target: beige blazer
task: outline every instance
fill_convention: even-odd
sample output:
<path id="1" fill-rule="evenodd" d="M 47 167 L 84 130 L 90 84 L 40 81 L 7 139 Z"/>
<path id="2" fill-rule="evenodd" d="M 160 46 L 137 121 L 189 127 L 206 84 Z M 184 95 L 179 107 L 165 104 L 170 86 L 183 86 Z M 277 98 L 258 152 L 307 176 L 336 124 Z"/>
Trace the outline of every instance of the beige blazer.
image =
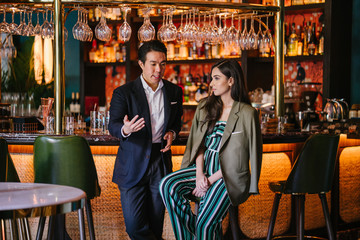
<path id="1" fill-rule="evenodd" d="M 248 104 L 238 102 L 234 102 L 228 119 L 226 125 L 220 145 L 219 155 L 220 165 L 225 183 L 232 205 L 236 206 L 246 201 L 250 194 L 259 194 L 258 183 L 260 174 L 262 159 L 262 138 L 257 110 L 252 107 Z M 201 101 L 198 106 L 195 113 L 181 166 L 181 168 L 185 168 L 193 164 L 200 146 L 206 134 L 207 124 L 202 127 L 201 120 L 205 119 L 205 110 L 201 109 L 206 101 Z"/>

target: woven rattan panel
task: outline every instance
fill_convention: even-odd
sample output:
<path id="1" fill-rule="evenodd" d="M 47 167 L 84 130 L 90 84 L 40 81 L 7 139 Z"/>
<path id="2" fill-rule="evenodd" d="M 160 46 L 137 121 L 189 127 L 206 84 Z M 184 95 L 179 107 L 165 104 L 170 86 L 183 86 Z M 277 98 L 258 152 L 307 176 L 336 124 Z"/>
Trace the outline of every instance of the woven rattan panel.
<path id="1" fill-rule="evenodd" d="M 348 223 L 353 222 L 360 221 L 360 157 L 360 147 L 348 147 L 343 150 L 340 156 L 339 173 L 339 180 L 340 184 L 339 189 L 340 195 L 339 199 L 340 203 L 340 215 L 341 219 Z"/>
<path id="2" fill-rule="evenodd" d="M 268 182 L 274 180 L 286 179 L 291 169 L 290 158 L 284 153 L 267 153 L 263 155 L 263 159 L 259 185 L 260 195 L 252 196 L 244 203 L 239 206 L 239 218 L 240 228 L 244 234 L 250 238 L 261 238 L 266 237 L 268 225 L 269 223 L 273 201 L 275 194 L 271 192 L 268 186 Z M 274 236 L 283 233 L 289 229 L 291 217 L 291 203 L 289 195 L 283 195 L 283 196 L 280 202 L 276 223 L 274 230 Z"/>

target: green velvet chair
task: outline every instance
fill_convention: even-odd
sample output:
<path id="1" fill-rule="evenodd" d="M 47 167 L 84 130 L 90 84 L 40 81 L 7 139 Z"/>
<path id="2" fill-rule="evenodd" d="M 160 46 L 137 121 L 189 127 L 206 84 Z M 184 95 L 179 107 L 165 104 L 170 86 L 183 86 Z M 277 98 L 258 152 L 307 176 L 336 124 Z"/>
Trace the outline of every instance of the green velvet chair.
<path id="1" fill-rule="evenodd" d="M 20 180 L 11 157 L 8 150 L 8 145 L 6 140 L 0 137 L 0 182 L 20 182 Z M 14 220 L 9 217 L 5 216 L 1 216 L 1 219 L 7 219 L 10 227 L 12 238 L 14 238 L 18 233 L 20 237 L 30 239 L 30 231 L 29 224 L 26 218 L 18 220 L 18 225 L 17 227 L 19 231 L 16 230 L 16 225 Z M 3 224 L 0 223 L 0 234 L 3 234 L 5 237 L 6 222 L 2 220 Z"/>
<path id="2" fill-rule="evenodd" d="M 339 135 L 328 135 L 316 134 L 308 138 L 298 156 L 287 179 L 288 180 L 269 182 L 270 190 L 275 193 L 275 196 L 267 236 L 267 240 L 271 240 L 272 236 L 279 204 L 282 194 L 292 194 L 295 200 L 296 207 L 297 239 L 304 239 L 304 216 L 305 194 L 318 194 L 321 201 L 327 229 L 329 240 L 335 240 L 334 232 L 331 225 L 329 211 L 326 199 L 326 193 L 331 190 L 335 170 L 337 153 L 339 141 Z"/>
<path id="3" fill-rule="evenodd" d="M 90 239 L 95 239 L 95 235 L 90 200 L 100 195 L 101 190 L 99 185 L 97 173 L 91 151 L 88 143 L 85 138 L 78 136 L 40 136 L 35 139 L 34 146 L 34 163 L 35 183 L 47 183 L 71 186 L 81 189 L 86 193 L 87 197 L 85 208 L 87 216 Z M 38 234 L 40 237 L 42 234 L 45 218 L 43 218 L 40 223 Z"/>

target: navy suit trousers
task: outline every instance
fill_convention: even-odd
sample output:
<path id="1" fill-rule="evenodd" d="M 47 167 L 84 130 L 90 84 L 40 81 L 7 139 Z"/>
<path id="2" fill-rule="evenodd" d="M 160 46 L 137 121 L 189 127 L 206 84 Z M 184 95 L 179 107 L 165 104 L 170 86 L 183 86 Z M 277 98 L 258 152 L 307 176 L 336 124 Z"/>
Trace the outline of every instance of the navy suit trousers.
<path id="1" fill-rule="evenodd" d="M 126 231 L 132 240 L 158 240 L 162 239 L 163 224 L 165 208 L 162 201 L 159 191 L 159 184 L 164 175 L 164 165 L 160 154 L 161 144 L 153 144 L 151 153 L 150 162 L 146 172 L 142 179 L 134 187 L 126 188 L 119 187 L 121 196 L 121 201 L 123 214 L 125 221 Z"/>

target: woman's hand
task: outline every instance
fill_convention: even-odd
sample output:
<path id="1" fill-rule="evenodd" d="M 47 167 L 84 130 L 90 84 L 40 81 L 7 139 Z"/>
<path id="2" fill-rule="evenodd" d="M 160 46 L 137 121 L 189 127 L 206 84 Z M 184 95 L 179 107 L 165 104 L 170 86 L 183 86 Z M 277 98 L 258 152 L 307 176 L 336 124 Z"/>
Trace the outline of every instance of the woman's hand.
<path id="1" fill-rule="evenodd" d="M 203 197 L 206 193 L 210 186 L 210 184 L 207 177 L 202 173 L 198 173 L 196 177 L 196 187 L 193 191 L 192 194 L 197 197 Z"/>

